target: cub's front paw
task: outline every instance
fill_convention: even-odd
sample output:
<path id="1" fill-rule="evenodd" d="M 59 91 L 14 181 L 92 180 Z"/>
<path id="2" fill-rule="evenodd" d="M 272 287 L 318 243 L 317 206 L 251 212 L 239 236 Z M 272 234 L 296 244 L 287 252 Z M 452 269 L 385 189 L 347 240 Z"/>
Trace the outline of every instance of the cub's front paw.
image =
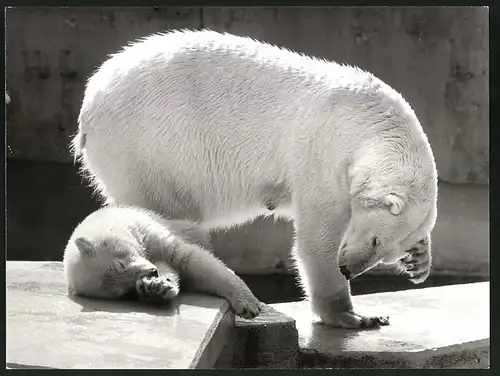
<path id="1" fill-rule="evenodd" d="M 144 277 L 140 279 L 136 282 L 136 289 L 139 299 L 144 301 L 151 302 L 163 302 L 171 299 L 178 295 L 179 291 L 177 284 L 174 279 L 172 279 L 167 276 L 161 276 L 157 277 Z"/>
<path id="2" fill-rule="evenodd" d="M 242 317 L 246 319 L 252 319 L 259 315 L 262 307 L 262 303 L 254 296 L 252 292 L 248 289 L 248 291 L 237 291 L 231 294 L 226 297 L 230 304 L 232 309 L 237 315 Z"/>
<path id="3" fill-rule="evenodd" d="M 416 284 L 422 283 L 426 280 L 429 275 L 431 267 L 431 254 L 429 248 L 429 242 L 425 239 L 420 241 L 411 249 L 407 252 L 407 256 L 401 262 L 403 268 L 409 276 L 410 281 Z"/>
<path id="4" fill-rule="evenodd" d="M 336 327 L 342 328 L 353 329 L 374 329 L 379 328 L 383 326 L 389 325 L 389 317 L 379 317 L 375 316 L 371 317 L 359 315 L 352 311 L 344 312 L 337 313 L 325 319 L 322 319 L 323 323 Z"/>

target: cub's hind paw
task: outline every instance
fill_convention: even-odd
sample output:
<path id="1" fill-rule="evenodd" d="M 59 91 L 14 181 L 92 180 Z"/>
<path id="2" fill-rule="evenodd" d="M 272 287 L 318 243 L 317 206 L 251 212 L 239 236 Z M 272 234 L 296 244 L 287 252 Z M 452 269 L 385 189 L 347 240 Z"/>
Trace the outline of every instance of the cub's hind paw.
<path id="1" fill-rule="evenodd" d="M 160 276 L 158 277 L 144 277 L 140 279 L 136 282 L 136 290 L 138 294 L 140 300 L 151 302 L 163 302 L 171 299 L 178 295 L 179 290 L 177 285 L 175 281 L 167 276 Z"/>

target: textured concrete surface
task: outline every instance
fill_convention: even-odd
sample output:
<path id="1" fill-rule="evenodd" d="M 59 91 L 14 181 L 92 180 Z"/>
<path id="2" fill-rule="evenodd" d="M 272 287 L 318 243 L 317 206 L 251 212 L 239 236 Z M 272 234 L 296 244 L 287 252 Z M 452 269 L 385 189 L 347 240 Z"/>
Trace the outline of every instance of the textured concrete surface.
<path id="1" fill-rule="evenodd" d="M 70 135 L 76 130 L 76 121 L 86 78 L 112 53 L 131 40 L 171 28 L 210 28 L 256 38 L 319 57 L 359 66 L 374 73 L 404 95 L 415 109 L 434 149 L 441 180 L 456 183 L 485 183 L 489 181 L 489 22 L 488 7 L 379 7 L 375 8 L 327 7 L 177 8 L 173 7 L 117 8 L 54 8 L 9 8 L 6 13 L 7 85 L 11 101 L 8 107 L 7 120 L 9 155 L 14 158 L 70 162 L 67 147 Z"/>
<path id="2" fill-rule="evenodd" d="M 247 320 L 236 316 L 232 340 L 228 341 L 224 347 L 219 358 L 214 367 L 220 369 L 237 368 L 258 368 L 289 369 L 297 367 L 298 356 L 299 352 L 298 341 L 298 334 L 294 319 L 274 309 L 270 306 L 266 306 L 258 317 L 252 320 Z"/>
<path id="3" fill-rule="evenodd" d="M 66 243 L 73 229 L 86 216 L 98 208 L 98 203 L 91 197 L 91 190 L 85 187 L 77 173 L 77 168 L 69 164 L 7 160 L 7 240 L 8 244 L 7 259 L 12 260 L 61 260 Z M 433 232 L 433 275 L 455 275 L 485 277 L 489 276 L 489 187 L 478 185 L 456 185 L 440 183 L 439 190 L 437 226 Z M 215 234 L 212 238 L 217 255 L 240 274 L 258 274 L 291 273 L 292 263 L 289 255 L 293 233 L 291 223 L 270 219 L 260 220 L 229 232 Z M 378 269 L 372 275 L 395 275 L 391 270 Z"/>
<path id="4" fill-rule="evenodd" d="M 360 313 L 369 315 L 390 316 L 390 325 L 376 330 L 362 330 L 358 331 L 337 329 L 319 323 L 312 314 L 308 302 L 285 303 L 271 305 L 277 310 L 295 319 L 299 335 L 299 342 L 301 350 L 301 367 L 378 368 L 488 368 L 490 361 L 490 331 L 489 282 L 478 283 L 358 296 L 353 298 L 355 309 Z"/>
<path id="5" fill-rule="evenodd" d="M 172 304 L 165 306 L 153 306 L 134 302 L 94 300 L 67 296 L 62 262 L 7 262 L 7 365 L 12 368 L 107 368 L 154 368 L 161 369 L 212 368 L 219 356 L 223 346 L 229 339 L 234 326 L 234 316 L 225 300 L 209 296 L 190 294 L 180 295 Z"/>

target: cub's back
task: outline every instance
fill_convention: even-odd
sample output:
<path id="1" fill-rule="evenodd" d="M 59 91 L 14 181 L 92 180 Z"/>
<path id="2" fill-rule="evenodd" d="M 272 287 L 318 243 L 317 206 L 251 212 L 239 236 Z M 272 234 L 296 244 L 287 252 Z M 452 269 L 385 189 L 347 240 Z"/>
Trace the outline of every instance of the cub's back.
<path id="1" fill-rule="evenodd" d="M 87 237 L 91 239 L 97 236 L 108 234 L 118 235 L 138 225 L 147 226 L 154 224 L 155 221 L 148 212 L 139 208 L 125 207 L 108 206 L 99 209 L 88 216 L 76 227 L 72 235 L 72 239 L 79 237 Z"/>

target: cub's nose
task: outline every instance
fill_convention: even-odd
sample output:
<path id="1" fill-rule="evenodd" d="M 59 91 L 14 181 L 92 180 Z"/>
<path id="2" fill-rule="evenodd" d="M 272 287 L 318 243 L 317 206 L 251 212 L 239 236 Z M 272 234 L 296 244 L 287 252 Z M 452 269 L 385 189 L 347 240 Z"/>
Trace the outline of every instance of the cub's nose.
<path id="1" fill-rule="evenodd" d="M 351 272 L 348 270 L 347 266 L 343 265 L 339 267 L 340 269 L 341 274 L 347 279 L 345 280 L 349 280 L 351 276 Z"/>
<path id="2" fill-rule="evenodd" d="M 150 272 L 146 275 L 149 277 L 155 277 L 155 278 L 159 276 L 158 270 L 156 268 L 152 268 L 148 271 Z"/>

